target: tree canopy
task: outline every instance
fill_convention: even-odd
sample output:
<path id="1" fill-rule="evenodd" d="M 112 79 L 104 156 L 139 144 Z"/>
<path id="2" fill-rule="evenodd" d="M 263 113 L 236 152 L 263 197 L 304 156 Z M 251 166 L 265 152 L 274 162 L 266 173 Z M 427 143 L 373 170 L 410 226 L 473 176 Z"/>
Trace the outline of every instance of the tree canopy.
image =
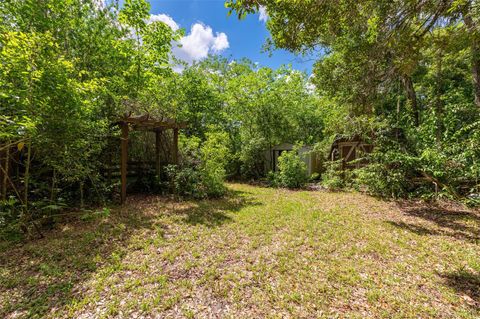
<path id="1" fill-rule="evenodd" d="M 389 158 L 376 158 L 387 167 L 404 167 L 401 176 L 420 174 L 426 176 L 453 194 L 457 194 L 460 180 L 471 180 L 473 186 L 478 178 L 478 140 L 480 96 L 479 1 L 460 0 L 430 1 L 303 1 L 233 0 L 227 1 L 226 6 L 240 17 L 264 7 L 269 17 L 267 25 L 272 38 L 265 44 L 270 48 L 283 48 L 299 53 L 320 51 L 313 72 L 313 80 L 320 95 L 347 106 L 354 125 L 344 126 L 347 134 L 353 135 L 361 131 L 368 136 L 377 135 L 376 141 L 378 154 Z M 402 129 L 407 137 L 407 141 L 398 142 L 394 149 L 383 142 L 378 136 L 385 129 Z M 366 127 L 362 123 L 373 123 Z"/>
<path id="2" fill-rule="evenodd" d="M 150 185 L 187 185 L 183 194 L 220 195 L 224 189 L 221 184 L 225 178 L 248 179 L 266 179 L 265 153 L 279 143 L 311 145 L 317 157 L 323 159 L 323 178 L 344 179 L 342 184 L 385 196 L 445 196 L 470 201 L 478 191 L 480 166 L 480 84 L 479 3 L 473 0 L 341 1 L 226 0 L 226 7 L 241 18 L 262 8 L 268 13 L 267 27 L 272 37 L 265 43 L 267 49 L 283 48 L 299 54 L 314 54 L 317 58 L 311 74 L 300 72 L 287 65 L 274 69 L 258 65 L 247 59 L 236 60 L 214 55 L 186 66 L 180 73 L 173 70 L 179 64 L 172 52 L 172 47 L 179 45 L 184 30 L 174 30 L 164 23 L 150 18 L 150 4 L 144 0 L 127 0 L 121 3 L 92 0 L 9 0 L 0 3 L 0 138 L 2 206 L 11 220 L 29 221 L 61 207 L 108 200 L 119 185 L 106 177 L 107 166 L 118 153 L 119 131 L 113 124 L 123 115 L 145 115 L 187 122 L 189 126 L 180 134 L 183 164 L 152 180 L 147 189 L 157 189 Z M 361 138 L 375 145 L 374 153 L 365 155 L 368 165 L 349 174 L 334 171 L 326 159 L 332 140 L 339 136 Z M 304 168 L 292 154 L 281 159 L 290 182 Z M 140 144 L 134 151 L 147 157 L 152 139 L 139 133 L 131 138 Z M 428 181 L 420 186 L 411 182 L 419 179 Z"/>

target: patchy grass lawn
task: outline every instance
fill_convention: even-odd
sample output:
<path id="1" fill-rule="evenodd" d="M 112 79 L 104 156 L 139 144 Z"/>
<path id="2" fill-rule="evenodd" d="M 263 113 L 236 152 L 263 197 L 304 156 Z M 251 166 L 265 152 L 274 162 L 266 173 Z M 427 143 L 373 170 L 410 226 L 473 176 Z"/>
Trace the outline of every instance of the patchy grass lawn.
<path id="1" fill-rule="evenodd" d="M 236 184 L 231 184 L 231 196 L 221 200 L 175 203 L 160 197 L 132 197 L 125 208 L 113 210 L 110 216 L 92 221 L 64 224 L 49 232 L 44 239 L 13 247 L 3 246 L 0 256 L 0 318 L 32 317 L 71 318 L 123 317 L 250 318 L 258 317 L 327 318 L 478 318 L 480 314 L 480 213 L 449 207 L 432 207 L 411 203 L 386 203 L 361 194 L 277 190 Z"/>

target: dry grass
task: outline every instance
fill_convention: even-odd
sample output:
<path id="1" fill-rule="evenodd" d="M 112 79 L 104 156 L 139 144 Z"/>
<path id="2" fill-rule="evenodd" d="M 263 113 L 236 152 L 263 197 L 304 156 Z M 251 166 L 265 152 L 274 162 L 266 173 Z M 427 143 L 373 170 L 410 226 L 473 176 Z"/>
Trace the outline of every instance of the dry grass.
<path id="1" fill-rule="evenodd" d="M 176 203 L 157 197 L 133 197 L 124 209 L 113 209 L 111 216 L 88 222 L 76 222 L 60 225 L 43 239 L 20 246 L 9 247 L 0 252 L 0 317 L 99 318 L 103 317 L 218 318 L 288 317 L 297 318 L 478 318 L 480 314 L 480 214 L 457 207 L 429 206 L 419 203 L 387 203 L 356 193 L 297 192 L 231 184 L 231 196 L 222 200 Z"/>

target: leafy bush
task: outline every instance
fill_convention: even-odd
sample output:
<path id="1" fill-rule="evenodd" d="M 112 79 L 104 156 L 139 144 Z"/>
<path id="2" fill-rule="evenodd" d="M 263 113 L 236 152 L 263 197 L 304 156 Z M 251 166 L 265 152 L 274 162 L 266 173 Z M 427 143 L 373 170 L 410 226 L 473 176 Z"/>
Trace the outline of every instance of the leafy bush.
<path id="1" fill-rule="evenodd" d="M 374 163 L 355 171 L 357 176 L 356 181 L 358 186 L 364 187 L 367 193 L 381 197 L 392 198 L 396 198 L 404 196 L 406 193 L 406 182 L 405 176 L 401 170 L 395 169 L 387 170 L 383 164 Z"/>
<path id="2" fill-rule="evenodd" d="M 417 173 L 418 163 L 418 159 L 400 148 L 393 147 L 391 148 L 379 148 L 369 156 L 369 164 L 362 168 L 355 170 L 355 182 L 357 186 L 364 187 L 367 193 L 381 197 L 394 198 L 405 197 L 412 190 L 411 181 Z"/>
<path id="3" fill-rule="evenodd" d="M 240 152 L 239 156 L 241 164 L 241 172 L 242 176 L 249 179 L 251 178 L 255 179 L 261 177 L 264 173 L 264 166 L 265 152 L 268 148 L 266 140 L 263 138 L 251 138 L 246 141 L 243 146 Z"/>
<path id="4" fill-rule="evenodd" d="M 20 225 L 20 220 L 21 208 L 19 202 L 13 197 L 8 198 L 10 199 L 0 201 L 0 240 L 15 240 L 21 238 Z"/>
<path id="5" fill-rule="evenodd" d="M 170 181 L 170 186 L 173 192 L 176 196 L 188 198 L 203 198 L 207 197 L 205 190 L 201 181 L 201 176 L 200 171 L 193 166 L 186 166 L 183 162 L 182 166 L 172 165 L 168 165 L 166 168 L 166 172 L 168 177 Z"/>
<path id="6" fill-rule="evenodd" d="M 170 184 L 176 196 L 191 198 L 221 197 L 225 194 L 226 190 L 224 183 L 226 174 L 225 167 L 229 157 L 228 149 L 226 145 L 227 138 L 226 134 L 220 133 L 207 133 L 207 140 L 202 144 L 199 138 L 194 137 L 190 138 L 182 138 L 180 146 L 181 156 L 181 163 L 179 166 L 175 165 L 169 165 L 166 169 L 170 180 Z"/>
<path id="7" fill-rule="evenodd" d="M 327 162 L 325 171 L 322 175 L 322 185 L 326 187 L 327 189 L 332 190 L 339 190 L 345 188 L 346 184 L 345 174 L 341 169 L 341 161 L 335 161 L 331 162 Z"/>
<path id="8" fill-rule="evenodd" d="M 307 167 L 305 163 L 299 154 L 300 145 L 296 145 L 292 151 L 284 152 L 278 159 L 278 165 L 279 171 L 275 177 L 275 185 L 282 187 L 293 188 L 301 188 L 306 184 L 308 180 L 307 171 Z"/>
<path id="9" fill-rule="evenodd" d="M 225 165 L 226 167 L 229 157 L 229 151 L 227 145 L 228 137 L 226 133 L 207 133 L 207 138 L 200 150 L 201 154 L 201 163 L 200 168 L 203 182 L 205 186 L 207 195 L 210 197 L 218 197 L 224 195 L 226 189 L 224 185 L 226 174 Z"/>
<path id="10" fill-rule="evenodd" d="M 203 198 L 207 196 L 202 182 L 202 177 L 200 169 L 201 160 L 200 155 L 200 139 L 196 137 L 188 138 L 182 137 L 180 140 L 180 148 L 181 160 L 180 165 L 168 165 L 166 168 L 166 172 L 169 179 L 170 180 L 169 185 L 175 195 L 177 196 L 189 198 Z"/>
<path id="11" fill-rule="evenodd" d="M 273 171 L 269 171 L 266 176 L 266 180 L 269 186 L 272 187 L 279 187 L 278 182 L 278 173 L 277 173 Z"/>

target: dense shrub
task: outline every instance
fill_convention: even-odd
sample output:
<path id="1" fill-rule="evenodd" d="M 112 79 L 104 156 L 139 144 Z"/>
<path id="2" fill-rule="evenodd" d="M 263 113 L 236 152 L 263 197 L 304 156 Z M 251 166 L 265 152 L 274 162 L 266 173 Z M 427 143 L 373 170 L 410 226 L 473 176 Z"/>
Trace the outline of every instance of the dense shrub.
<path id="1" fill-rule="evenodd" d="M 389 198 L 389 197 L 394 198 L 402 197 L 407 194 L 408 181 L 403 170 L 399 168 L 387 169 L 387 166 L 381 163 L 373 163 L 362 168 L 355 170 L 356 179 L 355 180 L 357 186 L 363 189 L 368 193 L 377 196 Z"/>
<path id="2" fill-rule="evenodd" d="M 476 188 L 479 169 L 478 132 L 475 125 L 467 126 L 450 137 L 445 136 L 445 139 L 452 139 L 448 143 L 444 140 L 441 147 L 435 141 L 436 136 L 430 133 L 436 128 L 430 123 L 424 123 L 421 127 L 406 130 L 406 137 L 392 138 L 392 134 L 381 131 L 377 133 L 375 151 L 370 155 L 368 160 L 370 164 L 363 168 L 355 171 L 355 184 L 359 187 L 363 188 L 369 193 L 377 196 L 393 198 L 404 197 L 419 197 L 427 199 L 442 197 L 457 200 L 472 198 L 478 192 Z M 461 132 L 464 136 L 463 138 L 459 138 Z"/>
<path id="3" fill-rule="evenodd" d="M 218 197 L 224 195 L 226 190 L 224 183 L 226 176 L 226 172 L 225 167 L 229 159 L 229 153 L 227 145 L 228 141 L 228 137 L 226 133 L 207 133 L 207 138 L 200 149 L 201 155 L 201 164 L 200 166 L 203 182 L 206 188 L 206 192 L 209 197 Z"/>
<path id="4" fill-rule="evenodd" d="M 299 150 L 300 146 L 296 145 L 292 151 L 284 152 L 278 159 L 278 167 L 279 171 L 274 175 L 274 184 L 279 187 L 296 188 L 301 188 L 306 184 L 308 180 L 307 171 L 307 167 L 305 163 L 299 154 Z"/>
<path id="5" fill-rule="evenodd" d="M 249 179 L 253 178 L 254 179 L 262 177 L 264 174 L 265 151 L 268 149 L 268 144 L 264 138 L 252 138 L 246 141 L 245 141 L 241 148 L 239 157 L 241 164 L 241 173 L 242 177 Z"/>
<path id="6" fill-rule="evenodd" d="M 226 191 L 224 183 L 226 175 L 225 167 L 229 157 L 228 148 L 226 147 L 227 139 L 226 134 L 220 133 L 207 133 L 207 138 L 205 142 L 201 143 L 200 139 L 195 137 L 189 138 L 182 138 L 180 146 L 181 156 L 181 162 L 179 166 L 171 165 L 167 167 L 167 174 L 169 177 L 171 187 L 176 196 L 187 198 L 210 198 L 223 196 Z"/>
<path id="7" fill-rule="evenodd" d="M 345 176 L 345 172 L 341 171 L 341 161 L 334 161 L 332 162 L 327 162 L 325 171 L 322 175 L 322 180 L 321 184 L 325 187 L 330 190 L 339 190 L 345 188 L 347 183 Z"/>
<path id="8" fill-rule="evenodd" d="M 170 186 L 176 196 L 187 198 L 203 198 L 207 196 L 204 187 L 203 183 L 201 181 L 201 175 L 199 170 L 194 167 L 196 166 L 183 164 L 181 166 L 173 165 L 169 165 L 165 168 L 170 181 Z"/>
<path id="9" fill-rule="evenodd" d="M 20 220 L 21 208 L 17 201 L 14 197 L 4 200 L 0 200 L 0 240 L 10 240 L 19 238 L 20 234 Z"/>

